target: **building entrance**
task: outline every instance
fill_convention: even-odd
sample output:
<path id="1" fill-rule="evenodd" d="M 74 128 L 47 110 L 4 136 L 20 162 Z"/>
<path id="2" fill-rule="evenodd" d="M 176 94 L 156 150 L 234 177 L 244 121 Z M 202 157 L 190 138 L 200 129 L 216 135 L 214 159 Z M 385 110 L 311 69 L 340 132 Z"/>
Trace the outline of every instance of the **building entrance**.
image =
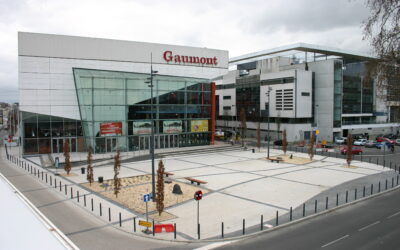
<path id="1" fill-rule="evenodd" d="M 63 153 L 64 151 L 63 149 L 65 140 L 68 140 L 69 144 L 69 148 L 70 152 L 77 152 L 77 138 L 53 138 L 52 141 L 52 153 Z"/>
<path id="2" fill-rule="evenodd" d="M 117 145 L 117 138 L 113 137 L 106 137 L 106 151 L 107 153 L 114 152 L 116 151 Z"/>

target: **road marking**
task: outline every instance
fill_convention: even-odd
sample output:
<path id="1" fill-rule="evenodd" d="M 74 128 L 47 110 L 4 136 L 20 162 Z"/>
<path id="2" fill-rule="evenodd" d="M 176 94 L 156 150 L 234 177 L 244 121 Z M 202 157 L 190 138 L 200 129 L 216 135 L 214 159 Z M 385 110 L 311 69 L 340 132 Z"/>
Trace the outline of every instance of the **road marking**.
<path id="1" fill-rule="evenodd" d="M 377 221 L 364 227 L 359 229 L 358 231 L 362 231 L 370 227 L 379 223 L 381 222 L 379 221 Z"/>
<path id="2" fill-rule="evenodd" d="M 330 245 L 335 243 L 339 241 L 348 237 L 350 236 L 348 235 L 346 235 L 342 237 L 328 243 L 322 246 L 321 248 L 323 248 Z"/>
<path id="3" fill-rule="evenodd" d="M 399 214 L 400 214 L 400 210 L 399 212 L 395 212 L 397 213 L 391 215 L 387 217 L 387 219 L 391 218 Z"/>
<path id="4" fill-rule="evenodd" d="M 213 243 L 199 248 L 193 249 L 196 250 L 207 250 L 214 249 L 218 247 L 219 247 L 235 242 L 236 240 L 232 241 L 228 241 L 220 242 Z"/>

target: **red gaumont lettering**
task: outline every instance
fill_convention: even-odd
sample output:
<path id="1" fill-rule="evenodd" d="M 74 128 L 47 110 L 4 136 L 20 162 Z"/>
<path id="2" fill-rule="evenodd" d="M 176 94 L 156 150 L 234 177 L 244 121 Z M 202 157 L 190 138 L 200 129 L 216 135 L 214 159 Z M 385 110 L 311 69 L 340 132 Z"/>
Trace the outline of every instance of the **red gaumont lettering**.
<path id="1" fill-rule="evenodd" d="M 171 52 L 173 51 L 165 51 L 163 55 L 164 60 L 168 62 L 183 63 L 209 65 L 217 65 L 217 59 L 214 55 L 214 57 L 203 57 L 193 56 L 179 55 L 175 55 Z"/>

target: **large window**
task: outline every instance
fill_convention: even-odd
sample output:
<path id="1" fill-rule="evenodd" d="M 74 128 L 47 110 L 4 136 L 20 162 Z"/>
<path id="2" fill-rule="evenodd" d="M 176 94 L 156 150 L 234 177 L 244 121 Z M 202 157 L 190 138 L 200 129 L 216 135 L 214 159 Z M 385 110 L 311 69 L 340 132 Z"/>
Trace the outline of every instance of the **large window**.
<path id="1" fill-rule="evenodd" d="M 196 145 L 203 145 L 206 137 L 209 144 L 210 130 L 199 132 L 205 136 L 191 136 L 195 133 L 199 135 L 198 131 L 192 131 L 191 127 L 187 126 L 191 120 L 210 120 L 210 84 L 208 80 L 202 79 L 156 75 L 153 79 L 153 90 L 149 86 L 148 79 L 150 75 L 146 74 L 82 69 L 74 69 L 75 81 L 87 147 L 92 147 L 98 152 L 106 152 L 110 149 L 133 150 L 147 150 L 149 146 L 149 137 L 152 119 L 154 119 L 154 131 L 157 138 L 165 136 L 155 142 L 156 147 L 168 145 L 170 147 Z M 113 126 L 114 123 L 123 128 L 119 134 L 105 134 L 101 127 Z M 166 131 L 170 133 L 175 132 L 182 136 L 176 138 L 162 135 Z M 64 123 L 63 133 L 68 133 Z M 116 137 L 115 141 L 109 137 Z"/>

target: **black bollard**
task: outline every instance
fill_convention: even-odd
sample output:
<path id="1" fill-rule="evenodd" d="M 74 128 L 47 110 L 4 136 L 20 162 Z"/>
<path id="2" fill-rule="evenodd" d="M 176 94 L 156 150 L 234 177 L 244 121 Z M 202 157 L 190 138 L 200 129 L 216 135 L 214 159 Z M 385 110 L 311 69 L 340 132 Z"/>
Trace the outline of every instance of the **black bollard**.
<path id="1" fill-rule="evenodd" d="M 86 208 L 86 194 L 84 194 L 84 205 Z"/>
<path id="2" fill-rule="evenodd" d="M 122 223 L 121 212 L 119 212 L 119 226 L 122 227 Z"/>
<path id="3" fill-rule="evenodd" d="M 373 184 L 371 184 L 371 191 L 370 193 L 372 196 L 373 192 Z"/>
<path id="4" fill-rule="evenodd" d="M 221 238 L 224 238 L 224 222 L 222 222 L 221 225 Z"/>
<path id="5" fill-rule="evenodd" d="M 133 224 L 134 232 L 136 232 L 136 217 L 133 217 Z M 176 240 L 176 224 L 174 227 L 175 238 Z"/>
<path id="6" fill-rule="evenodd" d="M 305 217 L 305 203 L 303 203 L 303 217 Z"/>
<path id="7" fill-rule="evenodd" d="M 77 198 L 78 204 L 80 200 L 79 195 L 79 191 L 77 191 Z"/>
<path id="8" fill-rule="evenodd" d="M 336 206 L 340 205 L 339 204 L 339 196 L 337 192 L 336 201 Z"/>
<path id="9" fill-rule="evenodd" d="M 365 186 L 363 186 L 363 197 L 365 197 L 365 190 L 366 192 Z"/>
<path id="10" fill-rule="evenodd" d="M 176 227 L 176 223 L 174 223 L 174 239 L 176 239 L 176 230 L 177 232 Z"/>
<path id="11" fill-rule="evenodd" d="M 102 216 L 102 206 L 100 201 L 99 206 L 100 216 Z"/>
<path id="12" fill-rule="evenodd" d="M 279 223 L 278 218 L 279 213 L 278 215 L 278 211 L 276 211 L 276 227 Z"/>
<path id="13" fill-rule="evenodd" d="M 109 216 L 109 221 L 111 221 L 111 211 L 110 206 L 108 210 Z"/>
<path id="14" fill-rule="evenodd" d="M 292 217 L 293 218 L 292 216 L 292 211 L 293 213 L 292 208 L 291 206 L 290 208 L 290 221 L 292 221 Z"/>
<path id="15" fill-rule="evenodd" d="M 354 200 L 357 200 L 357 187 L 355 190 L 355 195 Z"/>
<path id="16" fill-rule="evenodd" d="M 317 200 L 315 200 L 315 210 L 314 208 L 316 214 L 317 212 Z"/>
<path id="17" fill-rule="evenodd" d="M 381 185 L 379 184 L 381 184 L 379 180 L 378 187 L 378 193 L 379 193 L 381 189 Z"/>
<path id="18" fill-rule="evenodd" d="M 328 209 L 328 197 L 326 197 L 326 209 Z"/>
<path id="19" fill-rule="evenodd" d="M 198 224 L 198 240 L 200 240 L 200 224 Z"/>
<path id="20" fill-rule="evenodd" d="M 348 201 L 348 191 L 346 191 L 346 204 Z"/>
<path id="21" fill-rule="evenodd" d="M 243 219 L 243 235 L 245 235 L 245 219 Z"/>

